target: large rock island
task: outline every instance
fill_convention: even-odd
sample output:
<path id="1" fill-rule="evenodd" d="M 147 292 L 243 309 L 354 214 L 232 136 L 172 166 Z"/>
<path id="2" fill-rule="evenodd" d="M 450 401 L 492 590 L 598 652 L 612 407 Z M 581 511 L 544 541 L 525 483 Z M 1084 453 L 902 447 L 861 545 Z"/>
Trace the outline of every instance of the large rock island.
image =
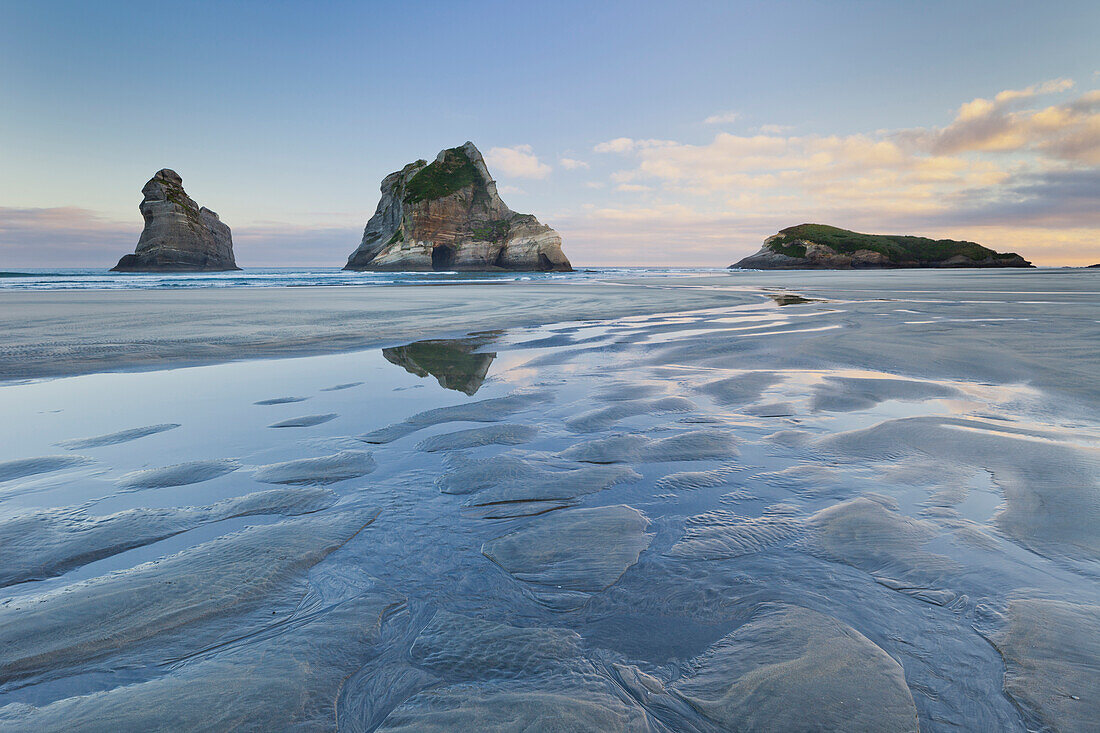
<path id="1" fill-rule="evenodd" d="M 112 270 L 118 272 L 187 272 L 239 270 L 235 262 L 230 228 L 222 222 L 214 211 L 200 206 L 185 193 L 181 177 L 174 170 L 162 169 L 147 182 L 142 190 L 144 198 L 140 206 L 145 225 L 134 254 L 124 255 Z"/>
<path id="2" fill-rule="evenodd" d="M 803 224 L 785 229 L 767 239 L 758 252 L 731 265 L 729 269 L 839 269 L 918 268 L 1033 267 L 1016 253 L 1000 253 L 973 242 L 950 240 L 937 240 L 914 236 L 870 235 L 819 224 Z"/>
<path id="3" fill-rule="evenodd" d="M 366 225 L 361 244 L 349 258 L 345 270 L 447 271 L 452 270 L 479 271 L 508 270 L 531 271 L 571 271 L 570 263 L 562 251 L 560 235 L 530 214 L 519 214 L 508 208 L 500 198 L 480 152 L 470 141 L 462 146 L 442 151 L 431 164 L 421 159 L 385 177 L 381 185 L 382 196 L 375 213 Z"/>

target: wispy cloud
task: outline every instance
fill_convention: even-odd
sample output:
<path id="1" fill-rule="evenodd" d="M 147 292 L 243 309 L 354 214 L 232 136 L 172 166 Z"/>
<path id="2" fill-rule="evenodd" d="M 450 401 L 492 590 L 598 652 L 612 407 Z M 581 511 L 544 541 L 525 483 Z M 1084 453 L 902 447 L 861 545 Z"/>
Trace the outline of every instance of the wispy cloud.
<path id="1" fill-rule="evenodd" d="M 617 153 L 622 154 L 651 148 L 678 145 L 676 141 L 669 140 L 647 139 L 634 139 L 626 137 L 621 137 L 594 145 L 593 151 L 599 153 Z"/>
<path id="2" fill-rule="evenodd" d="M 786 226 L 782 217 L 747 217 L 737 214 L 705 213 L 683 204 L 658 204 L 650 206 L 593 207 L 554 219 L 553 225 L 562 235 L 574 263 L 598 265 L 676 265 L 688 267 L 718 267 L 730 264 L 741 256 L 730 243 L 739 241 L 758 243 L 781 226 Z"/>
<path id="3" fill-rule="evenodd" d="M 37 208 L 20 208 L 0 207 L 0 269 L 12 267 L 112 267 L 122 255 L 133 250 L 141 231 L 140 222 L 135 225 L 111 220 L 85 209 L 73 207 Z"/>
<path id="4" fill-rule="evenodd" d="M 558 161 L 562 168 L 569 170 L 584 169 L 588 169 L 589 165 L 587 162 L 569 157 L 561 157 Z"/>
<path id="5" fill-rule="evenodd" d="M 111 267 L 124 255 L 133 251 L 142 230 L 142 221 L 120 222 L 105 218 L 89 210 L 73 207 L 41 208 L 0 208 L 0 269 L 24 267 Z M 292 224 L 281 222 L 262 222 L 249 225 L 231 226 L 237 262 L 243 266 L 342 265 L 361 237 L 361 227 Z"/>
<path id="6" fill-rule="evenodd" d="M 534 152 L 532 146 L 524 144 L 511 147 L 492 147 L 484 157 L 491 170 L 498 171 L 509 177 L 519 178 L 542 179 L 549 175 L 552 169 L 550 165 L 541 162 Z"/>
<path id="7" fill-rule="evenodd" d="M 634 149 L 636 143 L 633 139 L 626 137 L 621 137 L 600 143 L 594 146 L 593 151 L 599 153 L 625 153 Z"/>
<path id="8" fill-rule="evenodd" d="M 723 111 L 707 117 L 704 120 L 704 124 L 711 125 L 732 123 L 736 121 L 740 118 L 741 114 L 736 111 Z"/>

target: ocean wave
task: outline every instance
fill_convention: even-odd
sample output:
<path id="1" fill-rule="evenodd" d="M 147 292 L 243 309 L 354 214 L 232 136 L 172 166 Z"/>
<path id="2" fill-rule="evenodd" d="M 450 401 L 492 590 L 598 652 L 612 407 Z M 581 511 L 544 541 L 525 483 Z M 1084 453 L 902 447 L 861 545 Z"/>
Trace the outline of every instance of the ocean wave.
<path id="1" fill-rule="evenodd" d="M 479 284 L 511 282 L 588 282 L 617 277 L 658 277 L 723 272 L 723 270 L 679 268 L 634 268 L 616 267 L 586 268 L 569 273 L 493 272 L 354 272 L 333 268 L 254 268 L 244 271 L 201 273 L 110 273 L 100 269 L 32 269 L 0 272 L 0 290 L 121 290 L 231 288 L 258 287 L 314 287 Z"/>

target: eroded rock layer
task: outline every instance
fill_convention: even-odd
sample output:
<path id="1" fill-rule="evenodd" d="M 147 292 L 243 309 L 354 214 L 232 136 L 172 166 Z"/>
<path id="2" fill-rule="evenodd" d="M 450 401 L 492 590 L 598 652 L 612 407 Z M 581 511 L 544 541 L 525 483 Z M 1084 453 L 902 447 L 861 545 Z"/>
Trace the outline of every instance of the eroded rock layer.
<path id="1" fill-rule="evenodd" d="M 123 256 L 112 271 L 123 272 L 173 272 L 238 270 L 233 254 L 231 230 L 212 210 L 200 206 L 185 193 L 180 175 L 169 169 L 161 169 L 142 189 L 144 197 L 140 207 L 145 226 L 134 253 Z"/>
<path id="2" fill-rule="evenodd" d="M 533 215 L 515 213 L 500 198 L 480 152 L 470 141 L 462 146 L 442 151 L 432 163 L 419 160 L 384 178 L 381 187 L 382 196 L 375 213 L 366 226 L 361 244 L 349 258 L 345 270 L 446 271 L 454 270 L 479 271 L 506 270 L 535 271 L 571 271 L 571 266 L 561 249 L 561 238 L 553 229 L 540 223 Z"/>

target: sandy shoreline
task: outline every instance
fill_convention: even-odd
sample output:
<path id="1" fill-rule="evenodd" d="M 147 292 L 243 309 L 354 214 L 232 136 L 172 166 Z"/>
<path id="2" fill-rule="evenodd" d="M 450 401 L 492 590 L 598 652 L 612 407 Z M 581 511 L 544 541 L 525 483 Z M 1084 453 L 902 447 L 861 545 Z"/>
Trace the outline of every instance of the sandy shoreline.
<path id="1" fill-rule="evenodd" d="M 66 376 L 93 372 L 176 367 L 244 359 L 321 354 L 476 331 L 727 306 L 762 299 L 744 292 L 700 289 L 702 285 L 728 285 L 727 278 L 671 278 L 587 284 L 529 283 L 472 284 L 439 286 L 266 288 L 239 289 L 15 292 L 0 292 L 0 380 Z"/>
<path id="2" fill-rule="evenodd" d="M 784 292 L 849 301 L 940 298 L 944 282 L 978 302 L 1028 296 L 1067 303 L 1095 301 L 1098 279 L 1093 272 L 1068 270 L 1003 272 L 898 270 L 871 272 L 760 272 L 609 279 L 601 282 L 503 282 L 486 284 L 275 288 L 222 288 L 170 290 L 0 291 L 0 382 L 101 372 L 172 368 L 250 359 L 302 356 L 408 343 L 420 339 L 460 336 L 472 332 L 567 322 L 693 311 L 768 301 L 768 296 Z"/>
<path id="3" fill-rule="evenodd" d="M 0 391 L 0 516 L 0 730 L 58 730 L 202 728 L 216 709 L 263 727 L 390 729 L 422 730 L 441 704 L 463 716 L 448 731 L 488 712 L 516 719 L 546 700 L 584 701 L 582 729 L 617 729 L 608 719 L 658 720 L 661 730 L 735 729 L 767 704 L 804 728 L 799 701 L 840 699 L 808 722 L 832 729 L 1080 729 L 1098 716 L 1094 695 L 1100 604 L 1095 580 L 1100 548 L 1099 320 L 1100 290 L 1095 274 L 892 272 L 888 273 L 750 273 L 547 284 L 31 293 L 0 300 L 0 316 L 19 328 L 4 363 L 85 369 L 108 364 L 120 373 L 9 382 Z M 763 669 L 781 683 L 748 702 L 723 692 Z M 169 370 L 194 354 L 222 364 Z M 408 342 L 487 329 L 479 337 Z M 255 359 L 328 350 L 322 357 Z M 805 669 L 857 670 L 822 678 Z"/>

